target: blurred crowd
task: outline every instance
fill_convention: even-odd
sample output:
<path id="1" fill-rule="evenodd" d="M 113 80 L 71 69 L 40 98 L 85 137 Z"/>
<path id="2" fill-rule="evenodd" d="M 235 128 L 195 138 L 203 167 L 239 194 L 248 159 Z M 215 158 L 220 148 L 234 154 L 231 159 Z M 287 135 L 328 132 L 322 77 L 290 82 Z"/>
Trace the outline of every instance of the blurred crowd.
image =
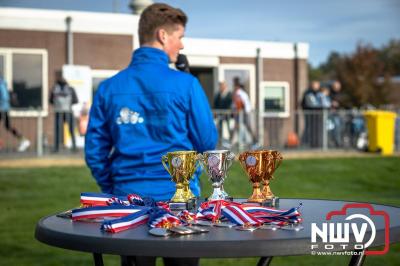
<path id="1" fill-rule="evenodd" d="M 301 106 L 303 110 L 304 118 L 304 130 L 302 136 L 302 146 L 314 148 L 323 146 L 323 131 L 326 130 L 328 134 L 327 144 L 331 147 L 342 148 L 352 147 L 360 149 L 364 149 L 366 144 L 366 134 L 364 118 L 357 113 L 353 114 L 350 110 L 344 111 L 345 96 L 342 90 L 342 85 L 338 80 L 328 82 L 312 81 L 309 88 L 304 93 L 302 99 Z"/>

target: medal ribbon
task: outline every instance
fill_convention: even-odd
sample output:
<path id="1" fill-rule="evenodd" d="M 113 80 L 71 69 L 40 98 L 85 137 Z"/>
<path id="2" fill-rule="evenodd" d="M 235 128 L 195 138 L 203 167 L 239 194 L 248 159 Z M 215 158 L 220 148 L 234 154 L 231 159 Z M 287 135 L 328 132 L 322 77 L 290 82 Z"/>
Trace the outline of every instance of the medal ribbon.
<path id="1" fill-rule="evenodd" d="M 101 228 L 104 231 L 112 233 L 116 233 L 129 229 L 134 228 L 142 224 L 144 224 L 148 222 L 149 216 L 148 214 L 149 208 L 144 208 L 134 213 L 121 218 L 105 221 L 102 223 Z"/>
<path id="2" fill-rule="evenodd" d="M 82 193 L 80 201 L 83 206 L 91 206 L 84 208 L 76 209 L 72 210 L 72 220 L 76 221 L 84 219 L 92 219 L 113 217 L 117 219 L 103 221 L 101 227 L 103 231 L 114 233 L 133 228 L 139 225 L 147 223 L 151 227 L 157 227 L 168 228 L 186 223 L 192 220 L 199 219 L 203 219 L 210 220 L 214 223 L 226 219 L 235 224 L 244 226 L 249 225 L 259 225 L 265 223 L 280 225 L 291 223 L 301 223 L 299 208 L 303 205 L 286 210 L 280 210 L 249 203 L 242 204 L 223 200 L 204 201 L 198 209 L 196 215 L 186 210 L 182 211 L 177 215 L 171 214 L 168 203 L 162 202 L 156 202 L 151 198 L 143 198 L 136 194 L 130 194 L 125 198 L 103 193 Z"/>
<path id="3" fill-rule="evenodd" d="M 121 217 L 126 216 L 130 214 L 138 212 L 144 208 L 149 209 L 141 206 L 110 205 L 112 206 L 99 206 L 76 209 L 72 209 L 72 221 L 76 221 L 84 219 L 92 219 L 108 217 Z"/>
<path id="4" fill-rule="evenodd" d="M 80 203 L 85 207 L 100 206 L 105 206 L 109 205 L 108 202 L 111 198 L 117 198 L 122 201 L 126 201 L 124 202 L 129 203 L 126 199 L 111 194 L 101 193 L 97 193 L 83 192 L 85 193 L 81 193 L 80 199 Z"/>
<path id="5" fill-rule="evenodd" d="M 187 210 L 182 210 L 184 211 L 179 212 L 177 216 L 181 221 L 185 221 L 183 222 L 189 223 L 189 222 L 197 219 L 196 214 L 192 213 Z"/>
<path id="6" fill-rule="evenodd" d="M 182 222 L 178 217 L 174 215 L 170 212 L 162 208 L 156 207 L 149 211 L 149 219 L 148 224 L 150 227 L 167 228 L 173 227 L 182 224 Z"/>

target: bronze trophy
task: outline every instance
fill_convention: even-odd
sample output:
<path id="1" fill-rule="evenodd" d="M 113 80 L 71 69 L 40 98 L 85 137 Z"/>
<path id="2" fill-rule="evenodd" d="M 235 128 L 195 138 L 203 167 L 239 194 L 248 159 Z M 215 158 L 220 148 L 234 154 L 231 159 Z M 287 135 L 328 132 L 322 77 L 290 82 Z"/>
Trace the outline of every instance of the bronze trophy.
<path id="1" fill-rule="evenodd" d="M 173 152 L 169 152 L 165 155 L 162 156 L 162 163 L 164 167 L 172 177 L 172 181 L 176 184 L 176 190 L 174 195 L 170 201 L 170 208 L 175 210 L 184 209 L 192 209 L 195 204 L 195 197 L 189 187 L 190 179 L 193 175 L 198 165 L 197 157 L 197 153 L 194 151 L 175 151 Z"/>
<path id="2" fill-rule="evenodd" d="M 268 202 L 270 202 L 270 205 L 274 206 L 278 204 L 279 198 L 275 196 L 274 195 L 271 190 L 269 186 L 271 180 L 274 178 L 273 175 L 277 168 L 281 165 L 283 158 L 280 152 L 275 150 L 268 150 L 264 151 L 266 152 L 272 156 L 272 163 L 268 164 L 269 166 L 266 170 L 266 174 L 264 175 L 263 182 L 263 188 L 262 192 Z"/>
<path id="3" fill-rule="evenodd" d="M 279 152 L 266 150 L 255 150 L 253 151 L 246 151 L 239 155 L 239 160 L 243 168 L 246 172 L 249 178 L 253 185 L 253 192 L 249 199 L 248 197 L 248 202 L 256 202 L 265 205 L 273 206 L 277 203 L 276 199 L 273 195 L 269 187 L 269 182 L 272 177 L 272 175 L 275 170 L 279 165 L 282 160 Z M 261 182 L 266 184 L 265 190 L 270 192 L 266 194 L 261 191 Z"/>

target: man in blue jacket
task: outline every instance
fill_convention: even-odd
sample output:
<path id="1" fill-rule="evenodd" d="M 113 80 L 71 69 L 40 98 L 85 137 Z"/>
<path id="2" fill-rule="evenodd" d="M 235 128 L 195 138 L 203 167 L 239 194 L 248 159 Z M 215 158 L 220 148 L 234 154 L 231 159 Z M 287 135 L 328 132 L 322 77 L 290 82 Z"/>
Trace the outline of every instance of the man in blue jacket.
<path id="1" fill-rule="evenodd" d="M 187 17 L 180 9 L 176 9 L 165 4 L 153 4 L 143 11 L 139 23 L 139 32 L 140 48 L 134 51 L 132 61 L 128 67 L 109 79 L 101 83 L 95 96 L 91 110 L 85 145 L 86 161 L 102 192 L 123 195 L 131 193 L 152 197 L 156 200 L 169 200 L 175 192 L 175 185 L 161 163 L 161 156 L 168 152 L 180 150 L 194 150 L 201 152 L 215 148 L 217 140 L 217 133 L 206 96 L 198 80 L 190 74 L 171 69 L 168 64 L 176 62 L 179 52 L 183 47 L 182 43 Z M 200 196 L 199 179 L 199 170 L 189 185 L 196 196 Z"/>

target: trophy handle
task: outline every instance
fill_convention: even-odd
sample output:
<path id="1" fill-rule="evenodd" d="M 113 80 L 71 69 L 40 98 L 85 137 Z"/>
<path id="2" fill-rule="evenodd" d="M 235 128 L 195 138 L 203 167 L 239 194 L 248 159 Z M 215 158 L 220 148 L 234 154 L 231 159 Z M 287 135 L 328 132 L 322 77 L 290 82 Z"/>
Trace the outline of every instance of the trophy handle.
<path id="1" fill-rule="evenodd" d="M 282 156 L 280 152 L 276 152 L 276 155 L 277 159 L 276 157 L 277 164 L 275 168 L 275 170 L 280 166 L 283 160 Z"/>
<path id="2" fill-rule="evenodd" d="M 202 164 L 200 162 L 201 159 L 199 159 L 203 157 L 198 156 L 202 154 L 200 154 L 199 153 L 196 157 L 196 160 L 194 168 L 191 175 L 191 177 L 192 179 L 194 174 L 198 168 L 199 166 L 201 169 L 202 171 Z"/>
<path id="3" fill-rule="evenodd" d="M 244 160 L 247 153 L 245 152 L 238 155 L 240 156 L 238 157 L 240 164 L 245 171 L 246 169 L 246 164 Z"/>
<path id="4" fill-rule="evenodd" d="M 166 164 L 166 163 L 168 160 L 167 156 L 165 155 L 162 156 L 162 161 L 161 159 L 163 166 L 168 173 L 172 176 L 171 172 L 170 172 L 169 168 Z"/>
<path id="5" fill-rule="evenodd" d="M 204 155 L 200 153 L 198 153 L 196 157 L 198 163 L 199 162 L 203 162 L 204 160 Z"/>
<path id="6" fill-rule="evenodd" d="M 235 154 L 232 152 L 230 150 L 227 156 L 227 168 L 229 168 L 232 164 L 235 158 Z"/>
<path id="7" fill-rule="evenodd" d="M 196 157 L 197 161 L 196 162 L 196 170 L 198 166 L 200 166 L 202 171 L 205 171 L 204 160 L 205 158 L 203 154 L 202 153 L 198 153 Z"/>

